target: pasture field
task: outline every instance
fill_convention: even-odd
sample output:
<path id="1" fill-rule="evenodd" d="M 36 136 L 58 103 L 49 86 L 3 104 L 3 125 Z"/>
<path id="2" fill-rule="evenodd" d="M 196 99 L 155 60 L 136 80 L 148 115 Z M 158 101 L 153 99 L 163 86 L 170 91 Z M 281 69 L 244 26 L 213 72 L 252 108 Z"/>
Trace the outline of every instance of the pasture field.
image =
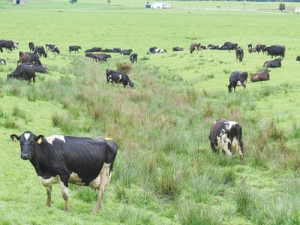
<path id="1" fill-rule="evenodd" d="M 246 3 L 244 12 L 244 4 L 236 2 L 170 2 L 173 9 L 167 10 L 144 9 L 145 1 L 122 0 L 114 1 L 79 0 L 76 4 L 56 0 L 52 1 L 30 1 L 25 5 L 14 5 L 6 1 L 0 1 L 1 34 L 0 39 L 19 41 L 19 49 L 0 52 L 0 58 L 7 60 L 7 65 L 0 65 L 0 143 L 2 154 L 0 161 L 0 224 L 160 224 L 231 225 L 300 224 L 300 181 L 299 177 L 300 159 L 299 147 L 300 127 L 299 105 L 300 91 L 299 63 L 295 59 L 300 53 L 298 25 L 300 21 L 300 16 L 289 10 L 283 13 L 275 12 L 280 3 Z M 97 193 L 89 188 L 70 185 L 70 202 L 73 212 L 66 213 L 59 185 L 53 187 L 51 208 L 46 207 L 46 192 L 29 162 L 20 159 L 20 145 L 9 138 L 10 133 L 19 135 L 27 130 L 47 136 L 54 134 L 74 135 L 91 137 L 106 136 L 113 138 L 120 145 L 111 182 L 107 187 L 103 200 L 103 210 L 93 216 L 90 212 L 96 201 Z M 245 91 L 238 86 L 235 93 L 229 94 L 226 86 L 231 72 L 239 70 L 249 71 L 249 75 L 263 69 L 263 63 L 272 57 L 259 53 L 247 53 L 247 43 L 268 45 L 277 44 L 286 45 L 286 55 L 282 62 L 282 67 L 271 69 L 269 82 L 248 83 Z M 221 154 L 211 154 L 208 137 L 211 124 L 220 117 L 237 121 L 242 125 L 245 154 L 244 162 L 240 164 L 238 155 L 229 158 Z M 35 45 L 56 44 L 62 52 L 59 56 L 49 52 L 47 58 L 40 58 L 43 64 L 51 71 L 46 75 L 37 73 L 36 84 L 27 85 L 27 81 L 6 80 L 6 76 L 15 69 L 19 51 L 29 51 L 28 41 L 33 41 Z M 105 70 L 109 68 L 116 69 L 117 62 L 130 64 L 129 57 L 113 53 L 108 62 L 97 63 L 84 56 L 84 50 L 95 46 L 105 48 L 133 49 L 138 55 L 138 62 L 133 64 L 129 76 L 135 84 L 135 89 L 125 88 L 121 85 L 106 84 Z M 192 42 L 199 42 L 203 45 L 222 44 L 227 41 L 236 42 L 245 50 L 244 62 L 236 62 L 234 52 L 207 50 L 190 55 L 189 47 Z M 146 54 L 151 46 L 167 49 L 167 53 L 152 55 Z M 68 53 L 68 45 L 79 45 L 83 48 L 78 53 Z M 172 52 L 174 46 L 184 47 L 184 52 Z M 294 7 L 300 3 L 285 3 Z"/>

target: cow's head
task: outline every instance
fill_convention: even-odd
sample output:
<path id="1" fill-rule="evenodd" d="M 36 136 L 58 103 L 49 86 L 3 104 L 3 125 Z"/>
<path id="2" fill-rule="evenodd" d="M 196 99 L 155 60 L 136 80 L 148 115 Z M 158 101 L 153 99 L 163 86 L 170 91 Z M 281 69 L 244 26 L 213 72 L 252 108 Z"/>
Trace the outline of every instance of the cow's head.
<path id="1" fill-rule="evenodd" d="M 25 160 L 31 159 L 34 157 L 36 146 L 41 143 L 44 137 L 43 135 L 36 136 L 36 135 L 29 131 L 27 131 L 22 134 L 23 135 L 18 136 L 14 134 L 10 135 L 10 138 L 15 141 L 19 141 L 20 142 L 21 150 L 21 158 Z"/>
<path id="2" fill-rule="evenodd" d="M 129 82 L 129 85 L 132 89 L 134 87 L 134 83 L 133 82 Z"/>

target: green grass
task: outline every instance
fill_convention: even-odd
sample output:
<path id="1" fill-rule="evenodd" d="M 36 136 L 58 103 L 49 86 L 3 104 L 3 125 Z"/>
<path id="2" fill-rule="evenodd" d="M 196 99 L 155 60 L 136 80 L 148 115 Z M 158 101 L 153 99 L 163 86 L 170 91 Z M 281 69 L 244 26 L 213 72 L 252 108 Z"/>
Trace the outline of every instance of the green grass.
<path id="1" fill-rule="evenodd" d="M 289 11 L 278 14 L 279 2 L 268 3 L 247 2 L 244 9 L 243 2 L 212 2 L 172 1 L 170 10 L 144 9 L 145 1 L 113 1 L 80 0 L 74 4 L 59 0 L 53 1 L 30 1 L 24 6 L 17 6 L 5 1 L 0 2 L 2 38 L 21 42 L 18 50 L 0 52 L 0 57 L 7 60 L 7 66 L 0 65 L 0 143 L 2 150 L 0 161 L 0 178 L 2 182 L 0 196 L 0 224 L 209 224 L 298 224 L 300 219 L 298 186 L 299 182 L 300 155 L 298 151 L 299 125 L 299 63 L 295 59 L 300 53 L 297 15 Z M 53 186 L 52 208 L 46 207 L 46 192 L 29 162 L 20 159 L 19 144 L 9 138 L 10 134 L 20 134 L 26 130 L 45 135 L 60 134 L 84 136 L 107 136 L 113 138 L 119 145 L 113 176 L 103 198 L 103 209 L 96 216 L 90 213 L 96 201 L 97 193 L 89 188 L 70 185 L 70 202 L 73 212 L 66 213 L 59 185 Z M 237 86 L 236 93 L 228 94 L 226 85 L 231 72 L 244 69 L 250 74 L 262 69 L 263 63 L 271 58 L 265 55 L 247 52 L 247 43 L 282 44 L 286 46 L 286 56 L 282 63 L 282 68 L 271 69 L 269 82 L 248 83 L 245 91 Z M 245 148 L 244 164 L 240 163 L 238 156 L 228 158 L 222 154 L 212 154 L 209 146 L 208 135 L 212 123 L 219 117 L 236 120 L 243 126 L 243 137 Z M 49 74 L 37 74 L 36 85 L 14 80 L 6 81 L 6 76 L 15 69 L 19 51 L 28 51 L 28 41 L 33 41 L 35 45 L 56 44 L 61 51 L 60 55 L 49 54 L 40 60 L 50 70 Z M 107 62 L 96 63 L 84 56 L 84 49 L 95 47 L 131 49 L 138 54 L 138 63 L 130 64 L 129 57 L 115 54 Z M 204 50 L 198 53 L 189 54 L 190 43 L 199 42 L 204 45 L 221 44 L 227 41 L 237 42 L 245 51 L 245 57 L 242 63 L 236 62 L 235 52 Z M 106 83 L 105 69 L 116 69 L 118 65 L 131 65 L 129 77 L 136 84 L 134 89 Z M 167 53 L 152 55 L 146 54 L 151 46 L 167 49 Z M 68 45 L 82 45 L 80 53 L 68 53 Z M 171 52 L 174 46 L 184 47 L 184 52 Z M 298 7 L 300 3 L 288 3 Z M 256 10 L 264 7 L 264 13 Z M 214 10 L 200 10 L 207 7 Z"/>

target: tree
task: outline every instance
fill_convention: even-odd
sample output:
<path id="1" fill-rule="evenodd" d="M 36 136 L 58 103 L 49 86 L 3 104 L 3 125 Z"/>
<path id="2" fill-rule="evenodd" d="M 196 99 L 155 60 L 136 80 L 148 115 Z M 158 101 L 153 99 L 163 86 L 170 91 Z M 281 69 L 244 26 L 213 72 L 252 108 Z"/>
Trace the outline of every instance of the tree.
<path id="1" fill-rule="evenodd" d="M 285 4 L 284 3 L 280 3 L 279 7 L 279 11 L 280 9 L 281 11 L 285 10 Z"/>

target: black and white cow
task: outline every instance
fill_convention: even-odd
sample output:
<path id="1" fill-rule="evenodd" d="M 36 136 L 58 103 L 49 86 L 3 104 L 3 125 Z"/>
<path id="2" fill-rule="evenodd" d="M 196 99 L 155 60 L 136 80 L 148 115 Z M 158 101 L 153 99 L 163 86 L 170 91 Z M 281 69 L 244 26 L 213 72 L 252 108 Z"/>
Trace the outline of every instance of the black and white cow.
<path id="1" fill-rule="evenodd" d="M 132 63 L 137 62 L 137 57 L 138 57 L 137 53 L 132 53 L 130 56 L 130 60 Z"/>
<path id="2" fill-rule="evenodd" d="M 242 62 L 244 56 L 244 52 L 242 48 L 238 47 L 239 48 L 236 48 L 235 52 L 236 50 L 236 61 L 239 60 L 239 62 Z"/>
<path id="3" fill-rule="evenodd" d="M 230 75 L 228 88 L 229 93 L 233 92 L 232 91 L 232 87 L 233 88 L 235 93 L 235 90 L 236 86 L 241 85 L 244 87 L 245 90 L 248 76 L 248 72 L 242 71 L 235 71 Z"/>
<path id="4" fill-rule="evenodd" d="M 229 155 L 227 156 L 232 156 L 234 153 L 239 152 L 241 162 L 243 161 L 244 155 L 243 145 L 242 134 L 242 129 L 241 125 L 234 121 L 225 120 L 220 118 L 215 121 L 212 126 L 209 136 L 210 144 L 212 151 L 217 153 L 220 149 L 221 149 L 223 153 Z"/>
<path id="5" fill-rule="evenodd" d="M 80 51 L 78 50 L 81 49 L 81 46 L 69 46 L 69 53 L 72 53 L 70 52 L 75 51 L 75 53 Z"/>
<path id="6" fill-rule="evenodd" d="M 266 61 L 263 66 L 268 68 L 271 67 L 269 68 L 274 68 L 281 67 L 281 63 L 282 59 L 281 58 L 277 58 L 277 59 Z"/>
<path id="7" fill-rule="evenodd" d="M 281 56 L 282 60 L 284 58 L 285 54 L 285 46 L 279 45 L 270 45 L 272 46 L 265 47 L 265 50 L 269 56 L 270 54 L 273 59 L 273 56 Z"/>
<path id="8" fill-rule="evenodd" d="M 196 49 L 198 54 L 199 50 L 202 51 L 201 46 L 201 44 L 199 43 L 192 43 L 190 46 L 190 51 L 191 55 Z"/>
<path id="9" fill-rule="evenodd" d="M 111 82 L 112 84 L 117 83 L 122 83 L 125 89 L 128 84 L 132 89 L 134 87 L 134 83 L 130 80 L 128 75 L 122 72 L 117 71 L 115 70 L 107 69 L 106 71 L 107 83 Z"/>
<path id="10" fill-rule="evenodd" d="M 100 137 L 94 138 L 77 137 L 58 135 L 54 135 L 46 138 L 42 135 L 36 135 L 29 131 L 26 131 L 19 136 L 14 134 L 10 135 L 11 140 L 20 141 L 21 153 L 21 158 L 24 160 L 29 160 L 33 166 L 42 184 L 46 187 L 47 195 L 47 200 L 46 205 L 51 207 L 51 200 L 52 184 L 56 183 L 60 183 L 62 196 L 65 201 L 66 211 L 70 212 L 71 208 L 69 202 L 68 183 L 84 186 L 89 186 L 94 189 L 98 189 L 98 197 L 97 202 L 91 213 L 95 213 L 102 208 L 102 199 L 106 186 L 109 184 L 113 170 L 113 166 L 117 152 L 118 146 L 114 141 Z"/>
<path id="11" fill-rule="evenodd" d="M 29 42 L 29 47 L 31 53 L 31 51 L 34 52 L 34 47 L 35 47 L 33 42 Z"/>
<path id="12" fill-rule="evenodd" d="M 40 56 L 38 57 L 43 57 L 43 55 L 45 59 L 47 56 L 47 52 L 46 54 L 45 50 L 43 46 L 35 46 L 34 50 L 34 54 L 38 54 Z"/>
<path id="13" fill-rule="evenodd" d="M 16 69 L 12 73 L 7 75 L 7 79 L 14 78 L 20 80 L 28 80 L 28 83 L 29 85 L 32 80 L 34 84 L 35 82 L 35 71 L 33 67 L 33 66 L 26 64 L 19 64 Z"/>
<path id="14" fill-rule="evenodd" d="M 0 58 L 0 64 L 2 64 L 6 65 L 6 60 Z"/>

